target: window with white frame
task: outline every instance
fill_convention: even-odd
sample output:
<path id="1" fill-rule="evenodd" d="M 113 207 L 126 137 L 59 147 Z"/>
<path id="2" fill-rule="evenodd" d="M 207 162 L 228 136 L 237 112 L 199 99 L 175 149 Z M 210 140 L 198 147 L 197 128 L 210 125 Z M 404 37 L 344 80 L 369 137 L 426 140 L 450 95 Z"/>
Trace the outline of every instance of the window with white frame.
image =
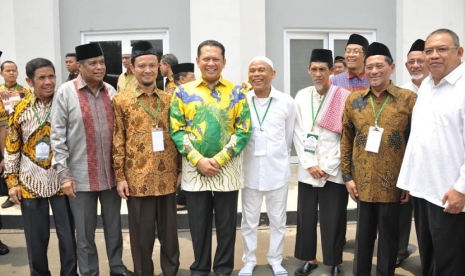
<path id="1" fill-rule="evenodd" d="M 135 30 L 133 31 L 120 31 L 98 32 L 83 32 L 81 35 L 81 40 L 82 44 L 93 42 L 99 42 L 104 53 L 107 70 L 107 75 L 117 78 L 124 70 L 121 57 L 123 47 L 127 46 L 131 46 L 135 43 L 141 40 L 145 40 L 151 42 L 155 49 L 160 55 L 169 52 L 169 39 L 167 30 L 141 30 L 139 31 Z"/>
<path id="2" fill-rule="evenodd" d="M 344 52 L 349 36 L 354 33 L 362 35 L 370 42 L 376 41 L 376 31 L 372 30 L 317 30 L 287 29 L 284 35 L 284 67 L 284 71 L 285 75 L 284 80 L 284 91 L 294 97 L 300 89 L 313 85 L 311 78 L 307 71 L 309 60 L 313 49 L 329 49 L 333 51 L 333 58 L 336 56 L 344 56 Z"/>

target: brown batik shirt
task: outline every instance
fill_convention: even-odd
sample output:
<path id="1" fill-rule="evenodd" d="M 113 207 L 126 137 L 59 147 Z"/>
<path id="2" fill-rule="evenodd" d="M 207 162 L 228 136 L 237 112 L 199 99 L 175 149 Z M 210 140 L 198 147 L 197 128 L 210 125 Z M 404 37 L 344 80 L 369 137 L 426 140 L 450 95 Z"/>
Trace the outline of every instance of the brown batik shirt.
<path id="1" fill-rule="evenodd" d="M 181 170 L 180 164 L 181 158 L 170 136 L 169 123 L 169 111 L 172 94 L 156 89 L 152 95 L 146 95 L 138 85 L 133 90 L 125 93 L 118 93 L 113 99 L 114 110 L 115 114 L 113 142 L 113 165 L 117 181 L 127 181 L 129 187 L 130 195 L 138 197 L 167 195 L 176 192 L 176 183 L 177 177 Z M 154 121 L 137 99 L 140 99 L 154 116 L 156 112 L 158 103 L 161 100 L 156 123 L 158 127 L 163 129 L 164 151 L 158 152 L 153 152 L 151 131 L 154 126 Z"/>
<path id="2" fill-rule="evenodd" d="M 414 92 L 397 87 L 392 83 L 377 97 L 371 92 L 370 88 L 352 93 L 346 101 L 343 122 L 343 131 L 341 141 L 342 174 L 345 182 L 354 180 L 360 200 L 366 202 L 396 202 L 400 200 L 401 191 L 396 186 L 410 130 L 412 112 L 417 96 Z M 369 152 L 365 150 L 370 126 L 375 126 L 375 117 L 370 99 L 371 94 L 377 115 L 389 95 L 391 95 L 379 118 L 378 127 L 384 128 L 378 153 Z"/>

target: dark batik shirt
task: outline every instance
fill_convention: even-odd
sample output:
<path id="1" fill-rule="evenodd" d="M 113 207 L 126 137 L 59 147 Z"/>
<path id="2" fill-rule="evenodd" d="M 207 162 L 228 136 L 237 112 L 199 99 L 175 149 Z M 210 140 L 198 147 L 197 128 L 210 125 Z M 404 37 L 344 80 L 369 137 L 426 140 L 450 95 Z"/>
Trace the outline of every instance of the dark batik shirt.
<path id="1" fill-rule="evenodd" d="M 409 134 L 413 108 L 415 104 L 417 96 L 414 92 L 397 87 L 392 83 L 377 97 L 371 92 L 370 88 L 362 91 L 354 92 L 350 95 L 346 102 L 343 120 L 343 132 L 341 142 L 342 173 L 345 183 L 351 180 L 355 182 L 360 200 L 367 202 L 396 202 L 400 200 L 401 190 L 396 187 L 397 180 L 400 170 Z M 377 115 L 389 95 L 391 95 L 379 118 L 378 124 L 380 128 L 384 128 L 378 153 L 368 152 L 365 149 L 370 126 L 374 126 L 375 118 L 369 95 L 372 95 L 375 108 Z"/>

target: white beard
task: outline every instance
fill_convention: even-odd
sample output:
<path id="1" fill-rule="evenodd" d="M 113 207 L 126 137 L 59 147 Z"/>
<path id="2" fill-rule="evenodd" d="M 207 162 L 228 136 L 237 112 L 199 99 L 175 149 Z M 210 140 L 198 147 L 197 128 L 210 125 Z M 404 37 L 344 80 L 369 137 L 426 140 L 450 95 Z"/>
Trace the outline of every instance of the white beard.
<path id="1" fill-rule="evenodd" d="M 318 91 L 322 90 L 324 86 L 321 84 L 315 84 L 315 87 L 317 91 Z"/>
<path id="2" fill-rule="evenodd" d="M 422 75 L 411 75 L 411 78 L 414 80 L 419 80 L 423 78 L 424 74 L 420 74 Z"/>

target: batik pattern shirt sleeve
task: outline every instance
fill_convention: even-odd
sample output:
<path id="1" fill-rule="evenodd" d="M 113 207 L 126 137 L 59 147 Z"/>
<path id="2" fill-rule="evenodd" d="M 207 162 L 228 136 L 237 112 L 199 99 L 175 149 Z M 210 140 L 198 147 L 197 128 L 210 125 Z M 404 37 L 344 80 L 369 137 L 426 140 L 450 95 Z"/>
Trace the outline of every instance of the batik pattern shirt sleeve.
<path id="1" fill-rule="evenodd" d="M 10 116 L 8 128 L 8 134 L 6 142 L 5 171 L 4 175 L 9 188 L 20 185 L 23 198 L 45 198 L 60 194 L 60 186 L 57 180 L 57 174 L 55 170 L 51 168 L 52 153 L 50 148 L 49 156 L 49 160 L 45 161 L 40 161 L 36 160 L 35 151 L 36 142 L 41 140 L 50 141 L 50 118 L 46 115 L 50 112 L 52 101 L 45 103 L 38 101 L 35 96 L 29 96 L 15 106 Z M 41 129 L 32 106 L 34 106 L 42 123 L 48 117 L 47 121 Z"/>
<path id="2" fill-rule="evenodd" d="M 379 118 L 378 125 L 384 129 L 378 153 L 367 152 L 365 148 L 367 141 L 370 126 L 374 126 L 375 118 L 370 100 L 370 89 L 352 93 L 347 100 L 344 113 L 341 146 L 342 171 L 344 182 L 354 180 L 356 185 L 360 200 L 367 202 L 399 202 L 401 190 L 396 187 L 397 181 L 410 132 L 412 112 L 417 96 L 414 92 L 396 87 L 392 84 L 378 97 L 372 95 L 376 113 L 378 113 L 389 94 L 389 99 Z"/>
<path id="3" fill-rule="evenodd" d="M 147 95 L 138 87 L 136 93 L 128 91 L 116 95 L 113 100 L 115 114 L 113 140 L 113 165 L 117 181 L 127 181 L 129 188 L 130 195 L 135 197 L 165 195 L 176 192 L 177 187 L 176 183 L 177 177 L 180 172 L 180 161 L 181 157 L 169 134 L 169 113 L 171 94 L 158 90 L 152 95 Z M 163 133 L 164 151 L 154 152 L 152 145 L 152 129 L 154 125 L 153 119 L 140 103 L 138 99 L 142 101 L 152 114 L 156 114 L 158 103 L 161 99 L 157 120 L 155 124 Z"/>
<path id="4" fill-rule="evenodd" d="M 171 105 L 171 135 L 179 151 L 183 156 L 183 189 L 190 190 L 208 190 L 223 191 L 236 190 L 242 187 L 243 183 L 242 160 L 241 153 L 250 138 L 251 133 L 250 122 L 250 112 L 246 97 L 241 86 L 235 86 L 222 78 L 210 89 L 200 77 L 200 79 L 178 87 L 175 91 Z M 220 173 L 211 178 L 207 178 L 200 174 L 195 166 L 202 157 L 213 158 L 222 166 Z"/>

